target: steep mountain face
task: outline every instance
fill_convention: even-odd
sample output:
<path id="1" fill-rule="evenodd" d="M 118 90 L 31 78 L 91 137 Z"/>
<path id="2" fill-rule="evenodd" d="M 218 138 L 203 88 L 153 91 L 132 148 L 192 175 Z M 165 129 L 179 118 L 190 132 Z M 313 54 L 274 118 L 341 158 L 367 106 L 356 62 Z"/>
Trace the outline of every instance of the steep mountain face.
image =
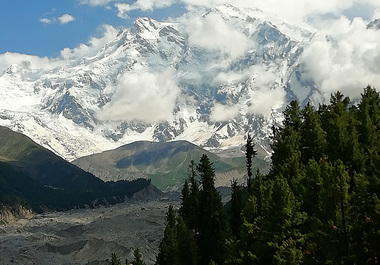
<path id="1" fill-rule="evenodd" d="M 269 137 L 272 125 L 281 121 L 281 113 L 288 100 L 295 99 L 304 102 L 318 94 L 314 84 L 302 78 L 302 65 L 300 61 L 304 45 L 313 37 L 313 32 L 290 25 L 273 18 L 269 18 L 259 10 L 236 8 L 232 6 L 221 6 L 203 15 L 202 19 L 207 22 L 209 16 L 218 16 L 225 25 L 239 31 L 248 42 L 233 45 L 247 45 L 243 55 L 229 47 L 211 48 L 190 37 L 184 23 L 162 23 L 149 18 L 138 18 L 132 27 L 120 30 L 116 37 L 93 57 L 69 61 L 49 70 L 33 67 L 27 60 L 22 64 L 10 66 L 0 77 L 0 124 L 21 132 L 68 160 L 114 148 L 138 140 L 161 142 L 176 140 L 186 140 L 207 148 L 228 148 L 244 145 L 244 136 L 249 132 L 255 137 L 258 147 L 269 153 Z M 155 108 L 150 109 L 150 104 L 143 106 L 148 113 L 132 119 L 134 109 L 142 108 L 139 98 L 130 92 L 120 93 L 136 77 L 138 83 L 145 78 L 156 78 L 164 87 L 172 85 L 167 79 L 175 79 L 176 95 L 172 90 L 164 91 L 175 99 L 169 117 L 164 116 L 149 120 L 150 117 L 166 111 L 166 102 L 152 104 Z M 118 112 L 131 105 L 131 111 L 118 116 Z M 124 96 L 125 102 L 114 102 Z M 159 88 L 155 93 L 161 93 Z"/>

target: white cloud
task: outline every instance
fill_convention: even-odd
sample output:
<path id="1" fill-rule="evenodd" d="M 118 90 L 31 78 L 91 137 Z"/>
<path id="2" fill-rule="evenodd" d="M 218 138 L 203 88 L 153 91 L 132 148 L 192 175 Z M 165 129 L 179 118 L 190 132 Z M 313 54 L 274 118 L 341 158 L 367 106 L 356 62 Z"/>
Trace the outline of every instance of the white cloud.
<path id="1" fill-rule="evenodd" d="M 376 87 L 380 87 L 380 30 L 367 29 L 367 23 L 360 18 L 356 18 L 352 22 L 346 18 L 342 17 L 330 26 L 330 28 L 320 31 L 314 38 L 309 46 L 305 49 L 302 60 L 305 65 L 306 76 L 313 80 L 320 88 L 325 97 L 329 98 L 330 94 L 338 90 L 351 98 L 355 98 L 359 97 L 363 87 L 369 84 Z"/>
<path id="2" fill-rule="evenodd" d="M 85 4 L 91 6 L 105 6 L 109 4 L 110 2 L 114 2 L 114 0 L 79 0 L 80 5 L 81 4 Z"/>
<path id="3" fill-rule="evenodd" d="M 275 14 L 289 22 L 298 23 L 310 21 L 310 19 L 317 19 L 326 15 L 333 15 L 340 17 L 346 11 L 351 9 L 360 7 L 362 13 L 368 13 L 373 15 L 380 7 L 380 1 L 376 0 L 322 0 L 318 1 L 312 0 L 288 0 L 284 1 L 272 0 L 257 0 L 253 1 L 241 0 L 235 0 L 231 3 L 231 0 L 182 0 L 182 2 L 190 6 L 214 7 L 218 5 L 226 4 L 230 3 L 237 6 L 242 7 L 258 8 L 266 12 L 269 12 Z"/>
<path id="4" fill-rule="evenodd" d="M 69 59 L 74 59 L 88 57 L 95 55 L 105 44 L 114 39 L 117 34 L 118 30 L 113 27 L 114 26 L 108 25 L 102 25 L 100 29 L 103 33 L 101 37 L 99 38 L 91 37 L 87 44 L 83 44 L 83 43 L 72 49 L 68 48 L 61 50 L 60 54 L 61 58 L 68 60 Z"/>
<path id="5" fill-rule="evenodd" d="M 281 88 L 273 89 L 269 89 L 263 86 L 261 89 L 254 91 L 251 97 L 251 105 L 249 108 L 249 112 L 255 114 L 263 115 L 264 117 L 269 118 L 273 110 L 280 108 L 284 103 L 286 101 L 285 96 L 286 98 L 286 92 Z"/>
<path id="6" fill-rule="evenodd" d="M 236 71 L 220 72 L 214 79 L 214 81 L 218 84 L 236 84 L 242 82 L 244 82 L 255 72 L 256 66 L 255 66 L 242 70 L 244 71 Z"/>
<path id="7" fill-rule="evenodd" d="M 118 12 L 118 16 L 122 18 L 127 18 L 129 17 L 128 13 L 133 10 L 152 11 L 156 8 L 161 8 L 168 7 L 175 3 L 177 1 L 175 0 L 138 0 L 133 3 L 134 4 L 120 3 L 116 3 L 115 6 L 117 8 Z"/>
<path id="8" fill-rule="evenodd" d="M 14 64 L 25 65 L 25 62 L 30 63 L 30 69 L 52 69 L 56 67 L 61 66 L 65 64 L 67 60 L 89 57 L 95 55 L 105 44 L 114 39 L 117 34 L 118 30 L 113 27 L 109 25 L 103 25 L 99 28 L 102 32 L 102 36 L 98 38 L 93 37 L 89 40 L 87 44 L 81 44 L 76 47 L 72 49 L 68 48 L 61 50 L 59 58 L 53 58 L 41 57 L 23 54 L 16 53 L 12 53 L 8 52 L 0 55 L 0 76 L 10 66 Z"/>
<path id="9" fill-rule="evenodd" d="M 39 21 L 45 24 L 51 24 L 52 22 L 52 20 L 47 18 L 41 18 Z"/>
<path id="10" fill-rule="evenodd" d="M 200 17 L 194 17 L 188 21 L 186 29 L 188 36 L 189 43 L 190 45 L 212 50 L 218 50 L 229 55 L 233 60 L 243 55 L 253 45 L 247 37 L 241 32 L 228 25 L 220 15 L 216 14 L 210 14 L 204 18 Z"/>
<path id="11" fill-rule="evenodd" d="M 210 117 L 211 121 L 217 122 L 220 121 L 227 121 L 232 119 L 238 115 L 239 111 L 239 106 L 237 105 L 224 105 L 219 103 L 215 103 L 213 107 L 211 109 L 211 113 Z"/>
<path id="12" fill-rule="evenodd" d="M 66 24 L 75 20 L 75 16 L 74 18 L 73 16 L 69 14 L 65 14 L 60 17 L 58 19 L 61 24 Z"/>
<path id="13" fill-rule="evenodd" d="M 116 3 L 115 6 L 118 10 L 118 17 L 126 19 L 130 16 L 128 14 L 132 9 L 133 11 L 133 7 L 129 4 L 123 3 Z"/>
<path id="14" fill-rule="evenodd" d="M 173 112 L 177 98 L 180 94 L 180 90 L 175 81 L 174 70 L 168 70 L 162 73 L 149 72 L 135 73 L 128 72 L 121 77 L 117 87 L 117 91 L 108 104 L 104 107 L 102 111 L 98 113 L 98 117 L 102 120 L 107 120 L 144 121 L 150 123 L 154 123 L 166 120 L 171 120 L 173 117 Z"/>
<path id="15" fill-rule="evenodd" d="M 7 53 L 1 54 L 0 55 L 0 77 L 8 67 L 15 64 L 32 69 L 50 69 L 54 68 L 63 64 L 64 62 L 58 59 L 52 59 L 45 57 L 42 58 L 37 56 L 27 55 L 23 54 L 6 52 Z"/>

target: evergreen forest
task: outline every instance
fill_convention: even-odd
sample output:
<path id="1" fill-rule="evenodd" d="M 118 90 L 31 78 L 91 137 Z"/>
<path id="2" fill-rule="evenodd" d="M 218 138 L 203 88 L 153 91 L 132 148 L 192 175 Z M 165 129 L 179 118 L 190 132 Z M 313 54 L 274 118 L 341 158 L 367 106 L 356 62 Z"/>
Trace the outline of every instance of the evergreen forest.
<path id="1" fill-rule="evenodd" d="M 360 99 L 355 103 L 339 92 L 331 95 L 330 104 L 323 104 L 316 108 L 309 104 L 301 108 L 297 101 L 293 101 L 286 107 L 282 126 L 273 128 L 271 169 L 267 174 L 263 174 L 258 170 L 252 173 L 252 159 L 256 154 L 251 135 L 247 136 L 246 151 L 247 185 L 242 186 L 233 180 L 231 184 L 231 201 L 224 206 L 220 195 L 214 185 L 215 175 L 212 164 L 204 154 L 197 165 L 193 160 L 189 166 L 189 172 L 181 192 L 181 202 L 178 211 L 170 207 L 166 216 L 166 225 L 163 238 L 160 244 L 156 265 L 260 265 L 273 264 L 282 265 L 305 264 L 376 264 L 380 262 L 380 94 L 373 88 L 369 86 L 364 89 Z"/>

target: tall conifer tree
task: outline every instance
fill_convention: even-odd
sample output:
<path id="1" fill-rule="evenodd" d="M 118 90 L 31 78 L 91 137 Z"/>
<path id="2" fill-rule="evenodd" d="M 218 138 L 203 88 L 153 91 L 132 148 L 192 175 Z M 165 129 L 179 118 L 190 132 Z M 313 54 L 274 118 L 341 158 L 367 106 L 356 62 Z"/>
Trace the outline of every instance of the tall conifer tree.
<path id="1" fill-rule="evenodd" d="M 200 176 L 202 188 L 200 192 L 199 209 L 200 217 L 199 215 L 200 221 L 198 243 L 200 258 L 199 265 L 207 265 L 212 260 L 219 264 L 222 264 L 224 253 L 224 245 L 226 233 L 226 219 L 223 210 L 222 200 L 214 185 L 215 172 L 212 167 L 212 164 L 206 155 L 203 154 L 197 167 Z"/>
<path id="2" fill-rule="evenodd" d="M 247 176 L 248 176 L 247 180 L 247 184 L 249 192 L 251 191 L 252 179 L 252 160 L 257 154 L 257 150 L 254 149 L 254 145 L 253 140 L 250 134 L 249 133 L 247 137 L 246 148 L 246 160 Z"/>

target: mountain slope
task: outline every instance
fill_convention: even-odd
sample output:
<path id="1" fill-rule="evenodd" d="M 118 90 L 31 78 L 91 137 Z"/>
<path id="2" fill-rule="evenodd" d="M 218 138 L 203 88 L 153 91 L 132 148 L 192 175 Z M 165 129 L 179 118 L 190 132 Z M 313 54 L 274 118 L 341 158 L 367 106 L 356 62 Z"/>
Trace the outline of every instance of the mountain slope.
<path id="1" fill-rule="evenodd" d="M 69 163 L 50 151 L 38 145 L 27 137 L 18 133 L 16 133 L 7 128 L 0 127 L 0 192 L 3 201 L 10 197 L 21 198 L 31 205 L 33 209 L 38 211 L 45 207 L 53 209 L 69 209 L 73 207 L 80 207 L 91 206 L 97 204 L 108 204 L 123 201 L 126 197 L 130 197 L 136 192 L 148 186 L 151 182 L 144 180 L 136 180 L 132 182 L 123 181 L 106 183 L 89 173 L 84 171 L 76 166 Z"/>
<path id="2" fill-rule="evenodd" d="M 150 178 L 153 184 L 162 190 L 171 189 L 175 189 L 181 186 L 188 175 L 188 169 L 191 159 L 197 164 L 203 153 L 207 154 L 216 172 L 216 181 L 218 185 L 222 182 L 217 180 L 223 173 L 230 172 L 230 178 L 243 178 L 245 171 L 245 157 L 231 159 L 221 158 L 187 141 L 175 141 L 163 143 L 155 142 L 139 141 L 119 147 L 119 148 L 80 158 L 73 161 L 74 164 L 104 180 L 111 180 L 134 179 L 138 177 Z M 254 167 L 265 168 L 268 164 L 264 161 L 256 159 L 254 161 Z M 231 184 L 228 181 L 227 185 Z"/>
<path id="3" fill-rule="evenodd" d="M 312 31 L 287 24 L 256 9 L 244 9 L 226 5 L 211 10 L 195 21 L 164 23 L 148 18 L 138 18 L 130 28 L 121 29 L 116 37 L 91 57 L 56 62 L 52 68 L 43 68 L 26 60 L 21 64 L 11 65 L 0 78 L 2 104 L 0 108 L 0 124 L 26 134 L 37 142 L 68 160 L 110 149 L 139 140 L 162 142 L 176 140 L 186 140 L 206 148 L 226 148 L 243 146 L 246 132 L 251 132 L 259 146 L 268 154 L 271 126 L 281 120 L 281 111 L 289 99 L 297 99 L 301 102 L 307 101 L 311 96 L 318 97 L 318 92 L 312 82 L 302 79 L 302 66 L 299 61 L 304 47 L 313 35 Z M 224 38 L 219 46 L 210 47 L 200 38 L 193 38 L 188 31 L 188 23 L 206 25 L 216 17 L 222 30 L 234 32 L 240 43 L 232 45 Z"/>

